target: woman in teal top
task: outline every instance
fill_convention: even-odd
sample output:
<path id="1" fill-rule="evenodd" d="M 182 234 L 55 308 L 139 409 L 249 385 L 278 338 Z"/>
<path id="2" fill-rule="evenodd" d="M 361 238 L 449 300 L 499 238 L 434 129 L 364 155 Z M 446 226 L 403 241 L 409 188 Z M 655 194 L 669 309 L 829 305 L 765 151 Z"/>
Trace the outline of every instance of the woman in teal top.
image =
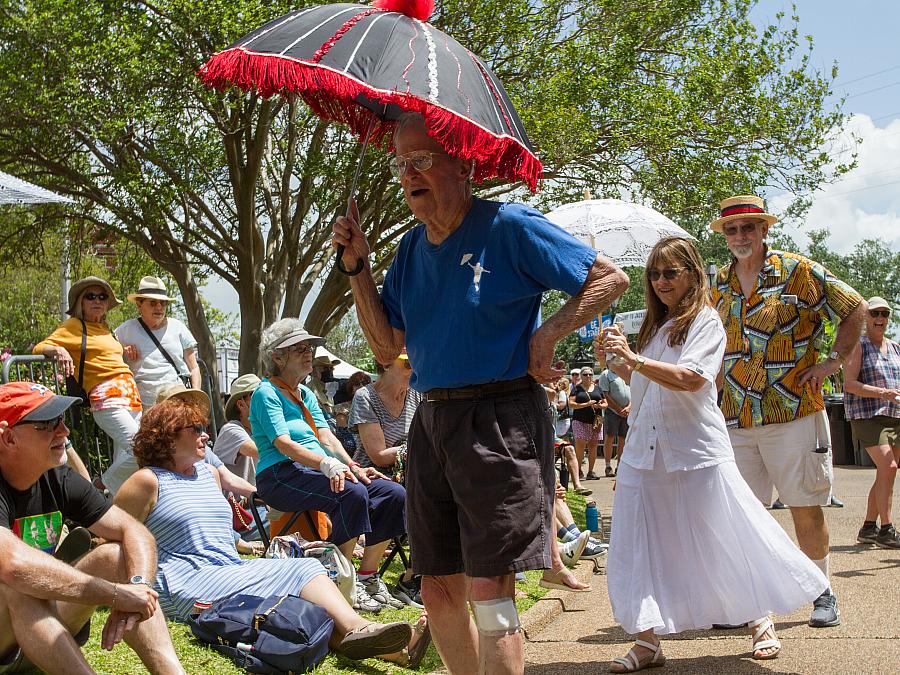
<path id="1" fill-rule="evenodd" d="M 362 588 L 357 588 L 358 602 L 368 594 L 376 602 L 366 608 L 377 609 L 376 604 L 402 608 L 402 603 L 392 597 L 375 571 L 391 538 L 405 533 L 406 490 L 372 467 L 364 468 L 350 458 L 328 426 L 312 391 L 300 384 L 311 372 L 314 348 L 325 343 L 323 339 L 309 334 L 298 319 L 283 319 L 265 330 L 261 341 L 268 374 L 253 394 L 250 407 L 250 425 L 260 456 L 257 466 L 257 490 L 266 503 L 281 511 L 292 512 L 315 510 L 327 513 L 333 528 L 329 537 L 349 558 L 359 535 L 366 534 L 366 546 L 358 574 Z"/>

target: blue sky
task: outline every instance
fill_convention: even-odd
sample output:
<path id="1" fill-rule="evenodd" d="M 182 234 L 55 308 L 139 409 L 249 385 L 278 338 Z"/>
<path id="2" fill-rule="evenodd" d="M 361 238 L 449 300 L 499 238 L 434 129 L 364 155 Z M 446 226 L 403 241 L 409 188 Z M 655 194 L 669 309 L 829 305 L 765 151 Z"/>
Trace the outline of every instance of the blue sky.
<path id="1" fill-rule="evenodd" d="M 879 237 L 889 242 L 893 249 L 900 251 L 900 52 L 896 32 L 900 24 L 900 2 L 896 0 L 858 0 L 854 3 L 831 0 L 760 0 L 752 15 L 760 25 L 771 22 L 779 10 L 791 14 L 791 5 L 795 5 L 800 18 L 800 31 L 814 38 L 813 65 L 827 72 L 836 61 L 840 70 L 835 83 L 835 97 L 846 96 L 843 111 L 849 116 L 848 125 L 863 141 L 857 146 L 845 138 L 838 143 L 842 148 L 855 149 L 858 154 L 858 167 L 837 182 L 817 191 L 805 222 L 797 228 L 789 228 L 799 243 L 805 243 L 804 231 L 826 227 L 833 233 L 829 241 L 838 252 L 848 253 L 858 241 L 868 237 Z M 790 201 L 790 195 L 769 194 L 770 206 L 776 212 Z"/>
<path id="2" fill-rule="evenodd" d="M 787 229 L 802 246 L 807 241 L 805 231 L 827 227 L 832 233 L 829 243 L 840 253 L 849 253 L 856 243 L 867 237 L 880 237 L 900 252 L 900 50 L 897 33 L 900 23 L 900 0 L 857 0 L 853 2 L 829 0 L 760 0 L 751 17 L 761 26 L 773 22 L 778 11 L 785 11 L 789 20 L 794 5 L 799 16 L 801 33 L 813 37 L 813 66 L 828 72 L 837 61 L 839 74 L 835 84 L 836 97 L 847 96 L 843 111 L 849 116 L 848 125 L 863 141 L 859 146 L 844 138 L 838 141 L 840 148 L 857 150 L 859 168 L 815 193 L 813 205 L 804 222 Z M 204 295 L 216 306 L 226 311 L 237 310 L 237 296 L 225 282 L 217 282 L 204 289 Z M 777 213 L 791 202 L 792 195 L 767 193 L 771 210 Z"/>

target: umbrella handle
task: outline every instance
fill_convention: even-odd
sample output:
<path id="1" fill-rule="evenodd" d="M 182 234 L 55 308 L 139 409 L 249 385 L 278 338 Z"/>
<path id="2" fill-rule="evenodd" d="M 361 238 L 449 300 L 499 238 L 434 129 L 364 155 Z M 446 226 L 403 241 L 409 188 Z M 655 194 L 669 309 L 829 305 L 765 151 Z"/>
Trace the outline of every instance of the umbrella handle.
<path id="1" fill-rule="evenodd" d="M 361 147 L 355 172 L 350 188 L 347 203 L 347 215 L 349 216 L 351 209 L 363 163 L 365 154 L 376 119 L 373 114 L 370 119 Z M 353 270 L 348 270 L 343 263 L 342 258 L 346 247 L 342 245 L 338 245 L 336 252 L 336 268 L 343 274 L 349 276 L 355 276 L 362 272 L 365 263 L 362 259 L 358 259 L 356 265 Z"/>
<path id="2" fill-rule="evenodd" d="M 342 274 L 349 276 L 356 276 L 364 269 L 364 262 L 362 259 L 358 259 L 356 265 L 353 270 L 348 270 L 343 263 L 342 258 L 346 247 L 343 245 L 338 245 L 336 252 L 337 260 L 336 262 L 337 268 Z"/>

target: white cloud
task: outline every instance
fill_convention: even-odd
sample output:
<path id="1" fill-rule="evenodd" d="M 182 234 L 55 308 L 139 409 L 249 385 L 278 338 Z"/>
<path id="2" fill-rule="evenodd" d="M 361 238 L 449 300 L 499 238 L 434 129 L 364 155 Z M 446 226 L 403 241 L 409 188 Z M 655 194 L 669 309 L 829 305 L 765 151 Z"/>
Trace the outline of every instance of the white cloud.
<path id="1" fill-rule="evenodd" d="M 848 120 L 845 131 L 831 149 L 837 162 L 849 161 L 855 148 L 857 155 L 857 167 L 843 176 L 839 181 L 816 191 L 813 196 L 813 203 L 803 223 L 786 225 L 785 229 L 803 248 L 808 242 L 808 231 L 829 228 L 831 235 L 828 242 L 833 249 L 842 254 L 850 253 L 858 242 L 868 238 L 882 238 L 895 250 L 900 251 L 900 119 L 895 119 L 882 128 L 877 127 L 869 116 L 855 113 Z M 792 195 L 784 193 L 770 198 L 771 209 L 776 213 L 782 212 L 792 200 Z M 862 143 L 857 144 L 852 141 L 851 132 L 859 137 Z"/>

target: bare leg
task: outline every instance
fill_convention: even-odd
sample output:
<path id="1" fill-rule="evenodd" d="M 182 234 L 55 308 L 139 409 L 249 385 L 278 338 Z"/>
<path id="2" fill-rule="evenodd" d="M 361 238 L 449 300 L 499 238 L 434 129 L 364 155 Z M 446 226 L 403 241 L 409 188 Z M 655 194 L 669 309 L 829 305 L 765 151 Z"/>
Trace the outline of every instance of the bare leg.
<path id="1" fill-rule="evenodd" d="M 55 602 L 40 599 L 18 593 L 5 584 L 0 584 L 0 634 L 2 641 L 0 656 L 14 647 L 12 637 L 31 662 L 44 671 L 52 673 L 94 674 L 72 636 L 72 630 L 57 614 Z"/>
<path id="2" fill-rule="evenodd" d="M 383 555 L 390 541 L 385 539 L 384 541 L 372 544 L 367 543 L 360 565 L 360 570 L 377 570 L 381 561 Z"/>
<path id="3" fill-rule="evenodd" d="M 153 674 L 169 674 L 182 675 L 184 671 L 175 652 L 162 609 L 158 607 L 156 612 L 148 620 L 137 623 L 134 629 L 125 633 L 124 641 L 135 651 L 147 669 Z M 120 583 L 127 582 L 124 553 L 118 544 L 108 543 L 100 546 L 81 558 L 75 565 L 79 569 L 94 576 Z M 85 606 L 68 603 L 57 603 L 59 614 L 64 618 L 79 617 L 85 614 Z M 91 614 L 94 608 L 87 608 Z"/>
<path id="4" fill-rule="evenodd" d="M 597 457 L 598 451 L 598 444 L 595 442 L 589 442 L 588 449 L 588 473 L 593 473 Z"/>
<path id="5" fill-rule="evenodd" d="M 563 455 L 575 490 L 579 490 L 583 489 L 579 475 L 579 465 L 576 458 L 575 449 L 570 445 L 565 445 L 563 448 Z"/>
<path id="6" fill-rule="evenodd" d="M 866 450 L 876 465 L 876 475 L 875 480 L 869 493 L 866 520 L 875 520 L 878 515 L 883 526 L 892 522 L 892 495 L 900 454 L 900 448 L 893 448 L 888 445 L 866 447 Z"/>
<path id="7" fill-rule="evenodd" d="M 329 644 L 333 650 L 350 631 L 370 623 L 358 614 L 349 604 L 333 582 L 324 575 L 320 575 L 305 585 L 300 594 L 302 598 L 322 607 L 327 612 L 334 622 L 334 628 Z"/>
<path id="8" fill-rule="evenodd" d="M 561 527 L 567 527 L 575 522 L 567 502 L 561 499 L 555 499 L 555 514 L 557 522 L 559 523 Z"/>
<path id="9" fill-rule="evenodd" d="M 584 459 L 586 440 L 575 438 L 575 453 L 577 466 L 577 470 L 574 475 L 579 475 Z"/>
<path id="10" fill-rule="evenodd" d="M 479 659 L 478 674 L 483 675 L 517 675 L 524 672 L 524 641 L 522 631 L 496 636 L 478 633 L 479 643 L 478 651 Z M 509 574 L 501 577 L 480 577 L 467 579 L 468 591 L 468 600 L 473 601 L 493 600 L 506 597 L 512 599 L 514 595 L 514 575 Z"/>
<path id="11" fill-rule="evenodd" d="M 440 576 L 422 576 L 421 595 L 428 612 L 429 621 L 434 642 L 444 664 L 451 673 L 466 675 L 478 672 L 478 648 L 479 638 L 474 622 L 471 617 L 466 600 L 467 588 L 466 579 L 463 574 Z"/>
<path id="12" fill-rule="evenodd" d="M 614 436 L 609 435 L 604 438 L 603 445 L 603 451 L 604 459 L 606 467 L 610 467 L 611 465 L 612 454 L 613 450 Z"/>
<path id="13" fill-rule="evenodd" d="M 829 533 L 822 508 L 818 506 L 811 507 L 790 507 L 791 512 L 800 549 L 812 560 L 821 560 L 829 553 Z"/>

